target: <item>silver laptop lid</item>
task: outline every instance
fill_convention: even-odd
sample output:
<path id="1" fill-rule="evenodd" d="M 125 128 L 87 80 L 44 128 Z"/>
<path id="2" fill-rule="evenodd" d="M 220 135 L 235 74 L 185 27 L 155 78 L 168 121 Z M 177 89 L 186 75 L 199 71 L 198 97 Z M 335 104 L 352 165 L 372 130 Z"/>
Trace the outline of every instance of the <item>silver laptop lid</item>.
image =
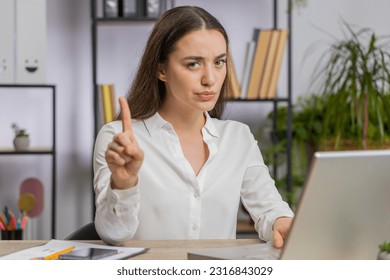
<path id="1" fill-rule="evenodd" d="M 380 244 L 390 240 L 390 150 L 370 151 L 317 152 L 314 156 L 309 175 L 300 199 L 293 224 L 281 255 L 281 259 L 376 259 Z"/>

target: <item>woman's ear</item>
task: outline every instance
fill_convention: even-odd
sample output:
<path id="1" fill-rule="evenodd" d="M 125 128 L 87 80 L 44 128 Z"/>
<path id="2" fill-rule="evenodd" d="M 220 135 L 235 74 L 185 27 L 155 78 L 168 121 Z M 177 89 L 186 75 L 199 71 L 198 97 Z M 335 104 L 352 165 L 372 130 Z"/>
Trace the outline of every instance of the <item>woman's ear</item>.
<path id="1" fill-rule="evenodd" d="M 158 72 L 157 75 L 158 79 L 164 82 L 166 81 L 166 76 L 164 66 L 163 64 L 159 64 L 158 68 Z"/>

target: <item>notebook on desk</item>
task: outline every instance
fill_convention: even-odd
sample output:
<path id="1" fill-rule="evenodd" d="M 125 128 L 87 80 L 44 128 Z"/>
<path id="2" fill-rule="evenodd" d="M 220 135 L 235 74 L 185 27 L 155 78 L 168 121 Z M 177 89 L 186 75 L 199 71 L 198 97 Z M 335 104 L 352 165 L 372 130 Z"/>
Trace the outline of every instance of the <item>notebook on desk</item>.
<path id="1" fill-rule="evenodd" d="M 188 253 L 188 258 L 241 259 L 330 259 L 376 259 L 380 244 L 390 239 L 390 150 L 378 150 L 374 151 L 357 151 L 319 152 L 315 153 L 307 180 L 298 204 L 296 215 L 283 249 L 274 251 L 268 244 L 251 245 L 250 251 L 246 246 L 231 248 L 228 256 L 221 248 L 194 250 Z"/>

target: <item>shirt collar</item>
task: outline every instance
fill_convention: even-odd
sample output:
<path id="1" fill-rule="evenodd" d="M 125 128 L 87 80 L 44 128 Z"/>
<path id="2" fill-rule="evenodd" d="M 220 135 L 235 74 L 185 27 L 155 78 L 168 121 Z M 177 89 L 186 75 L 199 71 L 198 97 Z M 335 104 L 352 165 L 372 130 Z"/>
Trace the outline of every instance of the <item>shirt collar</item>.
<path id="1" fill-rule="evenodd" d="M 212 136 L 219 138 L 220 136 L 215 126 L 213 118 L 211 118 L 207 111 L 205 114 L 206 118 L 206 122 L 204 126 L 204 129 Z"/>
<path id="2" fill-rule="evenodd" d="M 158 112 L 153 115 L 153 116 L 143 121 L 148 132 L 152 137 L 154 133 L 158 132 L 161 128 L 166 127 L 172 128 L 172 125 L 161 117 Z M 206 122 L 203 128 L 212 136 L 219 138 L 220 137 L 218 132 L 215 126 L 213 118 L 211 118 L 209 114 L 206 112 L 205 114 L 206 118 Z"/>
<path id="3" fill-rule="evenodd" d="M 152 137 L 154 133 L 158 132 L 161 128 L 165 126 L 169 127 L 173 127 L 158 114 L 160 113 L 155 113 L 154 115 L 147 119 L 143 120 L 144 123 L 146 128 L 149 133 L 150 136 Z"/>

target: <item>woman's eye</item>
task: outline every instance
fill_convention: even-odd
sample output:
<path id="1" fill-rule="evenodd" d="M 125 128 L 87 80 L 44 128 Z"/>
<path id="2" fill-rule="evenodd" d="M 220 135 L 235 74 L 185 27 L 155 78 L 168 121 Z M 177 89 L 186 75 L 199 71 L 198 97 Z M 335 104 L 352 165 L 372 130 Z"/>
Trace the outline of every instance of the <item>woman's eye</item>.
<path id="1" fill-rule="evenodd" d="M 221 67 L 225 65 L 226 64 L 226 60 L 225 59 L 221 59 L 216 61 L 216 65 Z"/>
<path id="2" fill-rule="evenodd" d="M 199 68 L 200 67 L 200 63 L 198 62 L 191 62 L 187 64 L 188 67 L 194 69 L 195 68 Z"/>

